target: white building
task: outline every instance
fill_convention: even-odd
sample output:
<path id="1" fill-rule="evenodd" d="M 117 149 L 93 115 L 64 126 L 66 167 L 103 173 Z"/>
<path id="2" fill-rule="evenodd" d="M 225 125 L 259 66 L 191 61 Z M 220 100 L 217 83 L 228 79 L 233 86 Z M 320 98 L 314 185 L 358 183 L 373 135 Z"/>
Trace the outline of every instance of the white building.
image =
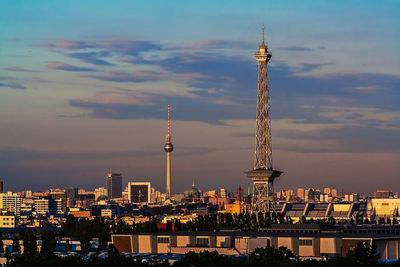
<path id="1" fill-rule="evenodd" d="M 100 187 L 94 190 L 95 200 L 99 199 L 101 197 L 106 197 L 107 195 L 107 189 L 103 187 Z"/>
<path id="2" fill-rule="evenodd" d="M 0 196 L 0 209 L 5 210 L 6 210 L 13 213 L 18 216 L 20 214 L 21 208 L 21 198 L 18 194 L 10 192 L 6 192 L 8 193 L 1 193 Z"/>

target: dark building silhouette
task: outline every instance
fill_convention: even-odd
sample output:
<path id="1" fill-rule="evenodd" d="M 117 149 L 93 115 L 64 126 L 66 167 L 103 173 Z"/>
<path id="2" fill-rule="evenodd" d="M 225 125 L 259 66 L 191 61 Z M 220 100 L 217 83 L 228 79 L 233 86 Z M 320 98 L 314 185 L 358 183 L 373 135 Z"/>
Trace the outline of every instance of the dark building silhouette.
<path id="1" fill-rule="evenodd" d="M 119 198 L 122 197 L 122 174 L 120 173 L 114 173 L 108 172 L 106 179 L 107 195 L 109 199 Z"/>

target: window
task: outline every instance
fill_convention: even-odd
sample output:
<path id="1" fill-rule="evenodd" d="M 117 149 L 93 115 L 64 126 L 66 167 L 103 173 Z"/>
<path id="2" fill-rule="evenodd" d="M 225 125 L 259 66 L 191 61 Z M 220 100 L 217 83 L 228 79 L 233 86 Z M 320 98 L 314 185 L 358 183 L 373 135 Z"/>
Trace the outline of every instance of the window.
<path id="1" fill-rule="evenodd" d="M 299 241 L 299 245 L 302 246 L 312 246 L 312 239 L 300 239 Z"/>
<path id="2" fill-rule="evenodd" d="M 169 237 L 158 237 L 157 240 L 158 243 L 168 244 L 169 242 Z"/>
<path id="3" fill-rule="evenodd" d="M 204 246 L 208 246 L 208 243 L 209 241 L 207 237 L 203 238 L 202 236 L 201 238 L 197 238 L 196 240 L 196 244 L 199 245 Z"/>

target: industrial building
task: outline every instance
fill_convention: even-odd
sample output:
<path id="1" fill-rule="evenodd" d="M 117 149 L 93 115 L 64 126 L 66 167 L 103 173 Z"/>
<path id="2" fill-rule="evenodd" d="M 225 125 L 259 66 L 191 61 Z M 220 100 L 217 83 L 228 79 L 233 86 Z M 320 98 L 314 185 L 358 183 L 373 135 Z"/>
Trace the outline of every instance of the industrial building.
<path id="1" fill-rule="evenodd" d="M 244 255 L 252 253 L 256 248 L 270 246 L 279 247 L 283 246 L 293 251 L 295 255 L 305 258 L 321 259 L 336 256 L 345 256 L 349 250 L 353 249 L 358 242 L 364 242 L 370 245 L 375 244 L 381 259 L 398 259 L 400 255 L 400 226 L 376 225 L 364 225 L 360 226 L 350 225 L 285 224 L 280 224 L 255 232 L 230 232 L 163 232 L 127 235 L 112 235 L 112 243 L 120 252 L 139 253 L 149 253 L 156 254 L 161 253 L 184 254 L 188 252 L 215 251 L 223 255 Z"/>

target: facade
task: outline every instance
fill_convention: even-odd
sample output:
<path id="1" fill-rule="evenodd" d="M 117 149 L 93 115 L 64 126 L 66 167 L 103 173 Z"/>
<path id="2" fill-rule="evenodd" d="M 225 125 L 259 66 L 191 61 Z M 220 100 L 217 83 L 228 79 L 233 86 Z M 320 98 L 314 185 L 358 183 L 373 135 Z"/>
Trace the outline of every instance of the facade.
<path id="1" fill-rule="evenodd" d="M 151 201 L 151 183 L 149 182 L 129 182 L 128 185 L 128 197 L 129 203 L 150 203 Z"/>
<path id="2" fill-rule="evenodd" d="M 34 202 L 35 210 L 38 214 L 47 215 L 53 215 L 64 212 L 63 211 L 63 200 L 61 199 L 44 198 L 40 199 L 36 199 Z"/>
<path id="3" fill-rule="evenodd" d="M 55 200 L 59 200 L 58 199 L 62 200 L 62 211 L 66 211 L 67 203 L 67 194 L 65 190 L 61 190 L 57 189 L 48 193 L 48 196 Z"/>
<path id="4" fill-rule="evenodd" d="M 277 248 L 283 246 L 293 251 L 295 255 L 305 258 L 322 259 L 326 257 L 344 256 L 360 242 L 364 242 L 370 245 L 375 244 L 381 259 L 397 259 L 400 255 L 400 226 L 387 226 L 373 225 L 353 226 L 349 225 L 341 226 L 318 225 L 314 224 L 302 225 L 287 225 L 275 225 L 260 232 L 164 232 L 130 235 L 112 235 L 112 243 L 120 252 L 141 253 L 167 253 L 184 254 L 188 252 L 215 251 L 223 255 L 244 255 L 252 253 L 258 247 L 273 246 Z"/>
<path id="5" fill-rule="evenodd" d="M 120 198 L 122 195 L 122 175 L 119 173 L 111 173 L 110 171 L 107 175 L 106 179 L 107 195 L 109 199 Z"/>
<path id="6" fill-rule="evenodd" d="M 100 199 L 99 198 L 107 197 L 107 189 L 103 187 L 100 187 L 94 190 L 95 199 L 96 201 Z"/>
<path id="7" fill-rule="evenodd" d="M 1 193 L 0 196 L 0 209 L 5 210 L 9 212 L 12 212 L 13 214 L 18 216 L 20 214 L 21 208 L 21 198 L 18 194 L 10 192 L 6 192 L 8 193 Z"/>
<path id="8" fill-rule="evenodd" d="M 250 205 L 245 203 L 242 201 L 235 201 L 234 203 L 226 204 L 225 205 L 225 212 L 227 213 L 236 214 L 240 214 L 240 213 L 244 214 L 250 212 Z"/>
<path id="9" fill-rule="evenodd" d="M 0 228 L 15 228 L 16 226 L 16 217 L 11 215 L 0 215 Z"/>

